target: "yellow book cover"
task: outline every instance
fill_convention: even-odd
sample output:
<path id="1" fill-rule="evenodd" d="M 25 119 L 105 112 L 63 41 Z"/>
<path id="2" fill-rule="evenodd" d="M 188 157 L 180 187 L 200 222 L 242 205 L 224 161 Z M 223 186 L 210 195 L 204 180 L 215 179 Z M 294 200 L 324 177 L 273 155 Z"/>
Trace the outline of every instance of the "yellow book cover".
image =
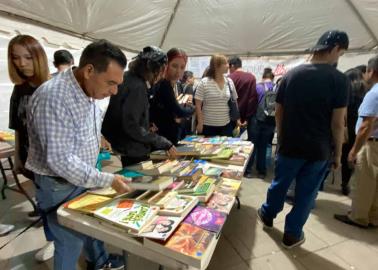
<path id="1" fill-rule="evenodd" d="M 104 203 L 110 201 L 112 198 L 104 196 L 86 193 L 85 193 L 64 204 L 65 208 L 79 211 L 87 213 L 92 213 L 99 208 L 103 206 Z"/>

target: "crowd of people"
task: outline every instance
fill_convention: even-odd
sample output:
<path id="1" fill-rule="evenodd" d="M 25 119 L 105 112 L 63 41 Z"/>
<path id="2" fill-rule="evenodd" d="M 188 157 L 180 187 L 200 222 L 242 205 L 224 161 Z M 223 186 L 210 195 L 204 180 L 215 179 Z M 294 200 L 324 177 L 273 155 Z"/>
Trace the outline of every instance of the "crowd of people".
<path id="1" fill-rule="evenodd" d="M 29 35 L 18 35 L 11 40 L 8 47 L 8 62 L 9 78 L 15 84 L 10 102 L 9 127 L 15 131 L 15 171 L 32 180 L 36 188 L 36 197 L 40 211 L 29 215 L 41 215 L 47 243 L 36 255 L 37 260 L 44 261 L 54 256 L 54 269 L 74 269 L 83 248 L 89 269 L 119 269 L 124 265 L 120 256 L 106 253 L 103 242 L 66 228 L 58 223 L 56 211 L 58 206 L 82 193 L 88 188 L 110 186 L 121 194 L 130 190 L 123 176 L 99 171 L 95 166 L 102 140 L 109 143 L 114 153 L 120 155 L 123 167 L 148 159 L 152 150 L 165 150 L 171 158 L 176 156 L 178 141 L 188 134 L 201 134 L 205 136 L 234 136 L 237 129 L 247 132 L 249 142 L 254 142 L 254 149 L 245 171 L 245 178 L 253 178 L 255 165 L 258 178 L 266 178 L 267 172 L 266 156 L 276 131 L 277 141 L 274 175 L 265 203 L 256 211 L 265 228 L 272 228 L 274 219 L 282 209 L 290 186 L 295 182 L 294 206 L 286 217 L 283 245 L 288 249 L 301 244 L 305 241 L 303 230 L 319 190 L 331 165 L 335 169 L 342 167 L 342 194 L 349 195 L 349 181 L 352 175 L 357 183 L 351 213 L 334 217 L 342 222 L 364 228 L 378 226 L 378 92 L 378 56 L 370 59 L 367 66 L 354 68 L 342 73 L 336 69 L 337 61 L 349 47 L 349 38 L 345 32 L 335 30 L 324 33 L 313 48 L 311 62 L 295 67 L 277 81 L 272 68 L 266 67 L 259 83 L 254 75 L 243 70 L 242 61 L 238 56 L 213 55 L 202 79 L 196 83 L 192 72 L 186 70 L 188 55 L 180 48 L 172 48 L 166 53 L 156 46 L 147 46 L 132 59 L 126 72 L 127 60 L 120 48 L 105 40 L 93 42 L 83 50 L 78 66 L 74 67 L 73 57 L 68 51 L 60 50 L 54 54 L 54 62 L 57 72 L 50 74 L 46 54 L 40 43 Z M 111 97 L 106 113 L 102 113 L 95 100 Z M 12 225 L 1 224 L 0 229 L 4 233 L 13 229 Z M 184 103 L 178 102 L 178 96 L 188 96 Z"/>

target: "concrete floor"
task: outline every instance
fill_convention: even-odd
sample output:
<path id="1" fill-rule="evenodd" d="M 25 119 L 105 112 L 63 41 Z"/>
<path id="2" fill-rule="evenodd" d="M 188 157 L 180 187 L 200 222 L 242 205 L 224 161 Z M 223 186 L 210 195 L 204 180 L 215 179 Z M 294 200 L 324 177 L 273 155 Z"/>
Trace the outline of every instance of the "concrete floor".
<path id="1" fill-rule="evenodd" d="M 339 188 L 339 176 L 336 172 L 336 184 L 327 182 L 324 192 L 320 192 L 314 209 L 305 227 L 306 241 L 304 245 L 290 251 L 284 250 L 281 246 L 281 241 L 284 224 L 285 214 L 290 211 L 291 206 L 285 204 L 284 209 L 275 221 L 274 229 L 268 232 L 264 231 L 261 224 L 257 222 L 256 210 L 264 201 L 271 177 L 271 172 L 267 180 L 255 179 L 244 179 L 240 195 L 242 206 L 241 210 L 233 209 L 224 227 L 223 232 L 208 269 L 213 270 L 309 270 L 339 270 L 343 269 L 374 270 L 378 269 L 378 229 L 364 230 L 343 224 L 333 219 L 333 213 L 346 213 L 349 208 L 351 202 L 350 198 L 340 195 Z M 13 241 L 5 248 L 0 251 L 0 269 L 4 270 L 39 269 L 37 270 L 53 269 L 51 260 L 44 263 L 37 263 L 34 259 L 34 253 L 46 243 L 41 226 L 32 228 Z M 0 222 L 14 224 L 17 229 L 7 236 L 0 237 L 0 246 L 12 239 L 31 222 L 26 217 L 26 213 L 32 209 L 30 205 L 21 195 L 7 190 L 8 198 L 0 202 Z M 158 265 L 130 254 L 129 263 L 129 270 L 145 269 L 158 270 Z M 114 160 L 103 167 L 107 171 L 114 171 L 119 168 L 119 160 Z M 33 195 L 34 189 L 29 180 L 23 184 Z M 82 261 L 78 264 L 78 269 L 86 269 Z"/>

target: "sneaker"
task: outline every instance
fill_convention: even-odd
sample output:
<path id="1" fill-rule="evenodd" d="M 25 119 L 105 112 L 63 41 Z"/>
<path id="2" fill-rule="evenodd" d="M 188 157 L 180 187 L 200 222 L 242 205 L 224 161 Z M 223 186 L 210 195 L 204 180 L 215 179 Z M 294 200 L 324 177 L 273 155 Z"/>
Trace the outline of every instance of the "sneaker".
<path id="1" fill-rule="evenodd" d="M 273 227 L 273 219 L 270 219 L 264 216 L 260 207 L 257 212 L 258 219 L 262 222 L 265 229 L 272 229 Z"/>
<path id="2" fill-rule="evenodd" d="M 123 256 L 114 254 L 109 254 L 109 258 L 108 259 L 104 264 L 103 266 L 99 268 L 95 268 L 94 264 L 92 262 L 88 262 L 87 260 L 87 270 L 119 270 L 124 269 L 124 263 Z"/>
<path id="3" fill-rule="evenodd" d="M 253 174 L 249 172 L 247 174 L 247 171 L 244 175 L 245 178 L 249 178 L 249 179 L 253 178 Z"/>
<path id="4" fill-rule="evenodd" d="M 35 260 L 37 260 L 39 262 L 44 262 L 52 258 L 54 255 L 55 248 L 54 247 L 54 243 L 55 242 L 51 241 L 49 242 L 35 254 Z"/>
<path id="5" fill-rule="evenodd" d="M 292 236 L 288 234 L 284 233 L 283 239 L 282 242 L 282 246 L 287 249 L 291 249 L 298 246 L 302 245 L 305 241 L 305 237 L 303 231 L 299 239 Z"/>
<path id="6" fill-rule="evenodd" d="M 6 235 L 7 234 L 12 231 L 15 227 L 14 225 L 2 224 L 0 224 L 0 236 Z"/>

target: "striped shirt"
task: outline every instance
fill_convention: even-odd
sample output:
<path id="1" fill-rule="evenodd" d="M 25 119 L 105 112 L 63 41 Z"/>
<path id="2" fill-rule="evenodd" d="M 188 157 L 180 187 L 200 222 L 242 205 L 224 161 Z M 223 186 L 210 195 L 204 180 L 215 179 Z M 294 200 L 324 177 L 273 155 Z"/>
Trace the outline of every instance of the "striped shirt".
<path id="1" fill-rule="evenodd" d="M 206 77 L 201 80 L 196 89 L 195 95 L 195 99 L 201 100 L 203 102 L 202 113 L 203 113 L 204 125 L 211 126 L 223 126 L 227 125 L 230 121 L 230 108 L 228 104 L 230 97 L 230 92 L 229 85 L 233 94 L 233 98 L 237 100 L 237 95 L 234 84 L 231 79 L 225 78 L 225 83 L 223 89 L 220 89 L 217 83 L 211 78 Z"/>
<path id="2" fill-rule="evenodd" d="M 88 188 L 93 187 L 105 187 L 110 186 L 114 178 L 113 174 L 100 172 L 95 167 L 99 150 L 100 135 L 102 118 L 100 109 L 96 105 L 94 101 L 86 95 L 75 78 L 71 68 L 54 77 L 40 86 L 36 91 L 30 100 L 28 118 L 29 141 L 30 145 L 26 167 L 35 173 L 42 175 L 62 177 L 74 185 Z"/>

